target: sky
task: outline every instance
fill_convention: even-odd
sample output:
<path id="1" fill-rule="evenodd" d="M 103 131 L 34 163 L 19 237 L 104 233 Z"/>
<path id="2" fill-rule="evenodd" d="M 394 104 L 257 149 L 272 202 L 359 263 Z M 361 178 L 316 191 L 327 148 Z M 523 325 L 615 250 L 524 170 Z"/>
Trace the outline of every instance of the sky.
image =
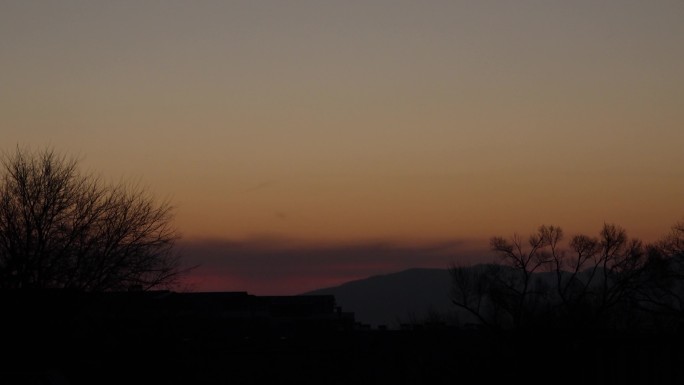
<path id="1" fill-rule="evenodd" d="M 181 248 L 193 264 L 200 264 L 192 279 L 197 290 L 246 290 L 260 294 L 287 294 L 406 267 L 440 267 L 476 256 L 489 257 L 481 250 L 490 236 L 532 232 L 541 224 L 559 224 L 569 233 L 597 233 L 604 222 L 617 223 L 644 240 L 654 241 L 684 216 L 684 1 L 485 1 L 21 1 L 0 2 L 0 151 L 12 151 L 16 146 L 47 147 L 80 157 L 82 166 L 112 181 L 135 180 L 176 207 L 175 223 L 183 237 Z M 334 266 L 341 260 L 357 261 L 357 253 L 368 263 L 346 264 L 344 275 Z M 259 260 L 252 270 L 237 277 L 238 272 Z M 443 245 L 458 245 L 435 253 Z"/>

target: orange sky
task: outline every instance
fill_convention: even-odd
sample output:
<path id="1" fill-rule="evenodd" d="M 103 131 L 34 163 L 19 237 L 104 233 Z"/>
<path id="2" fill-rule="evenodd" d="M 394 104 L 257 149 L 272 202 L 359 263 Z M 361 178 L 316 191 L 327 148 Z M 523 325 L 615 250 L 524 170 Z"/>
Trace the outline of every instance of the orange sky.
<path id="1" fill-rule="evenodd" d="M 113 180 L 134 179 L 177 206 L 177 224 L 185 239 L 246 239 L 263 236 L 313 241 L 480 239 L 498 234 L 527 233 L 544 223 L 558 224 L 568 231 L 596 233 L 604 222 L 617 222 L 645 240 L 656 239 L 684 214 L 684 1 L 581 1 L 565 2 L 517 1 L 386 1 L 367 2 L 269 1 L 194 2 L 82 1 L 3 1 L 0 7 L 0 144 L 5 152 L 19 145 L 47 146 L 83 157 L 83 166 Z"/>

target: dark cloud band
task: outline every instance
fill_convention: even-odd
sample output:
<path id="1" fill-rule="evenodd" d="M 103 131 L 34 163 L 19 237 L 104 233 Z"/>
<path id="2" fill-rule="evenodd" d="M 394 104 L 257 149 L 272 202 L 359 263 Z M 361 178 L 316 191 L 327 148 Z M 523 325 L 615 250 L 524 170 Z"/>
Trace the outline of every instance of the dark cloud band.
<path id="1" fill-rule="evenodd" d="M 446 268 L 453 263 L 469 263 L 483 261 L 490 258 L 482 242 L 460 240 L 414 244 L 381 241 L 339 244 L 309 244 L 270 239 L 241 241 L 219 240 L 185 241 L 181 243 L 180 249 L 188 264 L 199 265 L 185 280 L 190 289 L 197 291 L 247 291 L 254 294 L 296 294 L 374 275 L 390 273 L 416 267 Z"/>

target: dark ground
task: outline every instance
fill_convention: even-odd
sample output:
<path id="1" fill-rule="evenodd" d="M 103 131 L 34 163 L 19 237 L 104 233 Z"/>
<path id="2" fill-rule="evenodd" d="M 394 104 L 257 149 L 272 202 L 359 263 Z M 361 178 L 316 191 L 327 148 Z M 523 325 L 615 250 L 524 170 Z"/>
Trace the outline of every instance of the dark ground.
<path id="1" fill-rule="evenodd" d="M 684 383 L 684 351 L 681 336 L 674 334 L 622 333 L 594 330 L 590 332 L 537 330 L 502 334 L 473 330 L 461 330 L 440 325 L 424 325 L 405 330 L 361 330 L 347 319 L 313 317 L 308 312 L 319 302 L 295 303 L 270 300 L 265 308 L 272 309 L 268 316 L 234 312 L 228 317 L 225 308 L 208 312 L 197 311 L 197 297 L 174 295 L 155 298 L 144 295 L 132 301 L 130 293 L 116 296 L 55 295 L 23 296 L 1 295 L 4 309 L 2 319 L 4 361 L 0 373 L 0 384 L 258 384 L 281 383 L 316 384 L 454 384 L 498 381 L 530 383 L 573 383 L 620 384 L 629 382 L 656 384 Z M 254 307 L 255 297 L 250 297 L 248 308 Z"/>

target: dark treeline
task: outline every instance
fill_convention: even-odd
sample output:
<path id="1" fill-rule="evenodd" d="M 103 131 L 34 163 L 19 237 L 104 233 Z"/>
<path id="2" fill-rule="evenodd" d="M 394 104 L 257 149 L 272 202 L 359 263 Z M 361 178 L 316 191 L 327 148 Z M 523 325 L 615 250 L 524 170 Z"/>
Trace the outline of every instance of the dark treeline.
<path id="1" fill-rule="evenodd" d="M 501 258 L 501 263 L 483 266 L 451 268 L 453 287 L 452 298 L 455 305 L 465 311 L 464 321 L 493 331 L 531 329 L 605 330 L 643 332 L 678 333 L 684 325 L 684 224 L 679 223 L 659 242 L 646 245 L 638 239 L 629 238 L 622 227 L 612 224 L 605 224 L 597 236 L 575 235 L 565 244 L 563 230 L 555 226 L 543 226 L 525 240 L 517 235 L 510 238 L 495 237 L 490 240 L 491 247 Z"/>

